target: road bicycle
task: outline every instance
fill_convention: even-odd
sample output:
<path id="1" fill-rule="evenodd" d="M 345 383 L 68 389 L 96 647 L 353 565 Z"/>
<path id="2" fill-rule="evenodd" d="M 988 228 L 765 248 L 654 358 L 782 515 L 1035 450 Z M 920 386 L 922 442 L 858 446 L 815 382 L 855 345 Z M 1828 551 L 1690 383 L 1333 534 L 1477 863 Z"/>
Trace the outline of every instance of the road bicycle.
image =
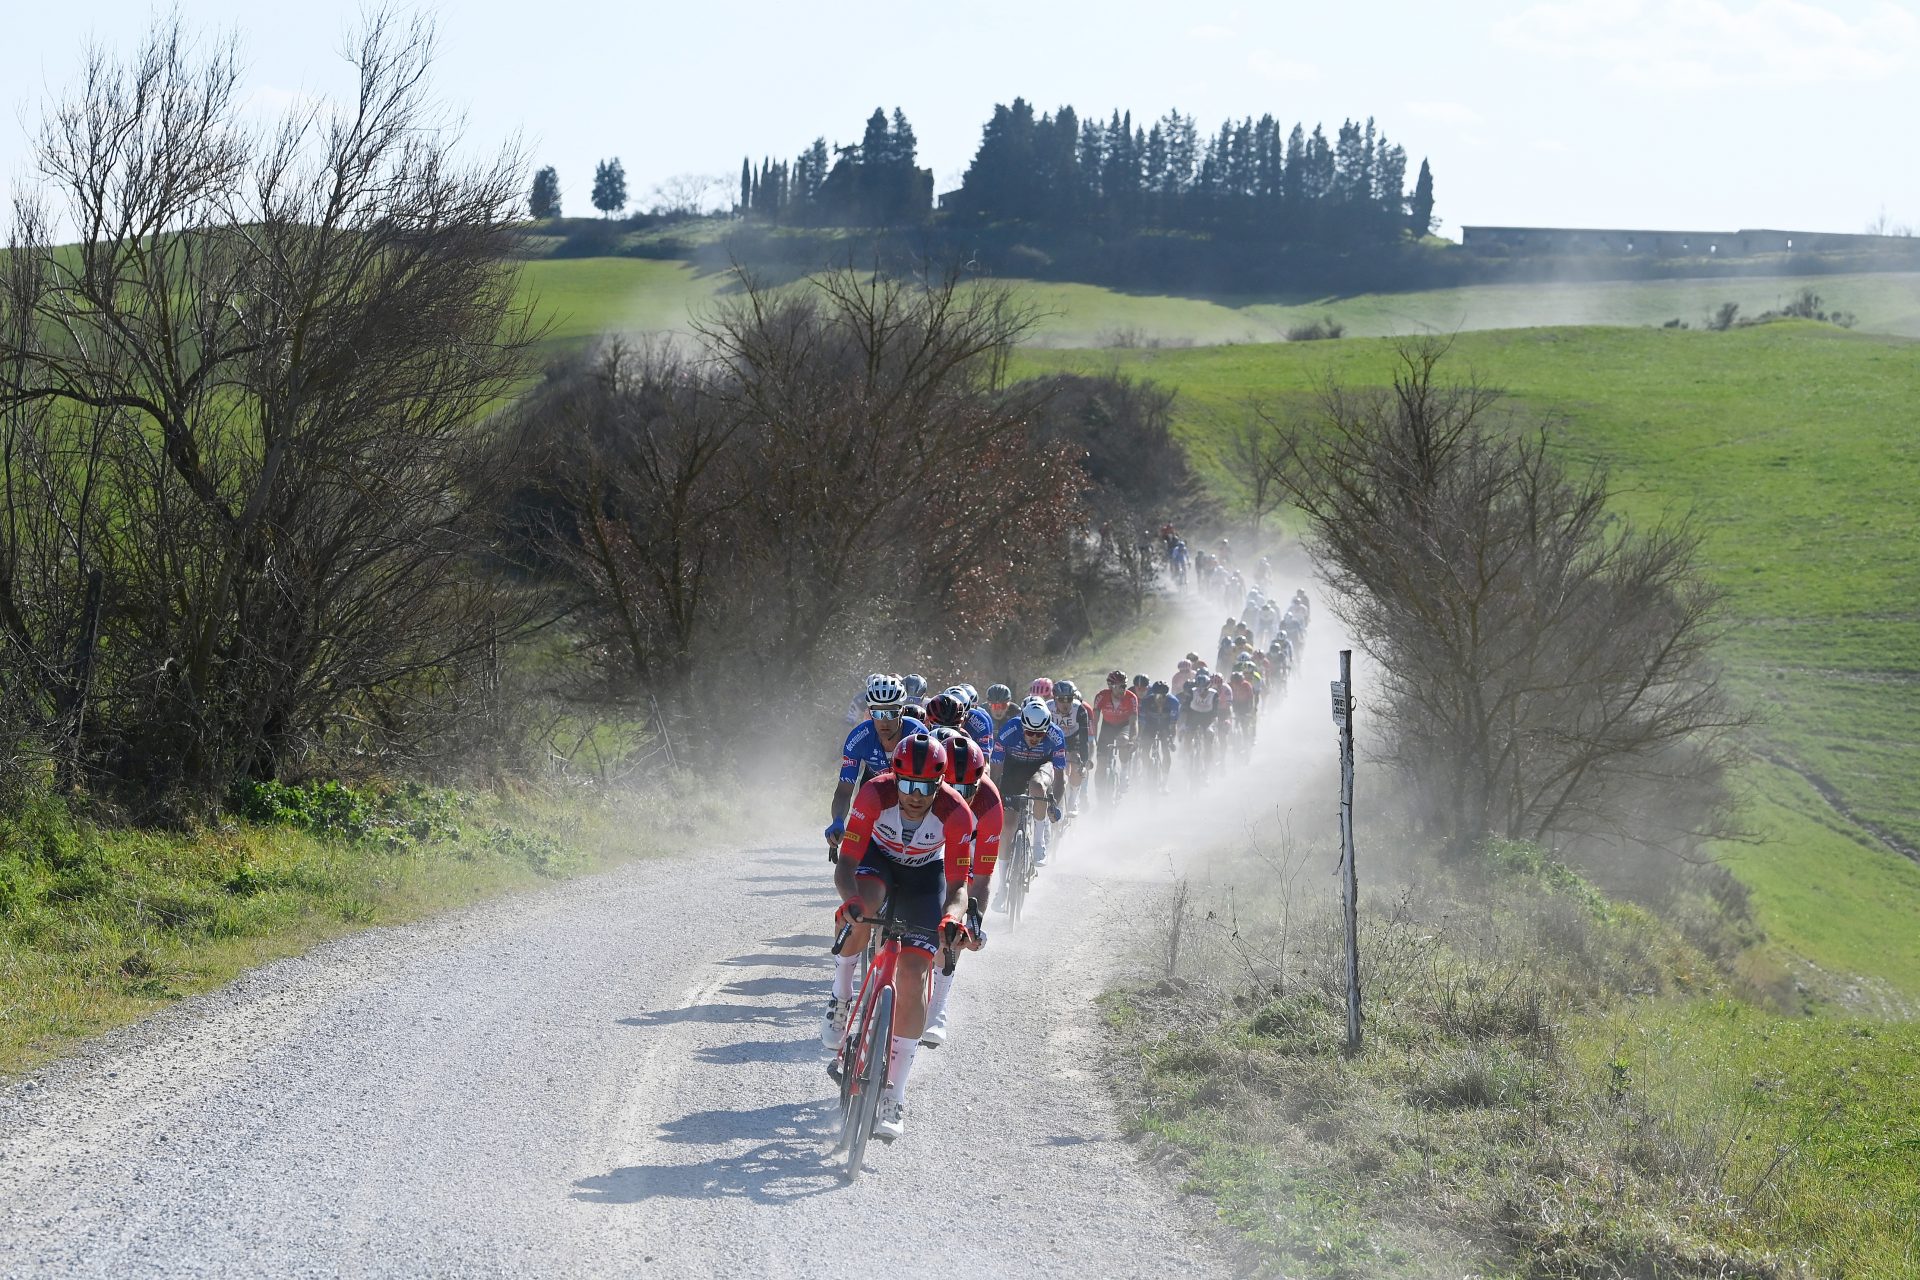
<path id="1" fill-rule="evenodd" d="M 1023 913 L 1027 892 L 1034 875 L 1033 826 L 1035 819 L 1032 814 L 1031 795 L 1003 796 L 1003 805 L 1013 816 L 1012 833 L 996 866 L 1001 882 L 1000 898 L 1007 909 L 1009 930 L 1017 927 Z"/>
<path id="2" fill-rule="evenodd" d="M 1108 744 L 1102 744 L 1099 774 L 1100 792 L 1103 803 L 1110 807 L 1117 804 L 1125 795 L 1131 779 L 1134 755 L 1137 745 L 1136 739 L 1120 737 Z"/>
<path id="3" fill-rule="evenodd" d="M 1164 793 L 1167 789 L 1172 762 L 1174 729 L 1172 725 L 1165 725 L 1159 728 L 1146 731 L 1145 756 L 1146 775 L 1154 785 L 1155 789 Z"/>
<path id="4" fill-rule="evenodd" d="M 958 955 L 948 941 L 929 931 L 901 923 L 895 917 L 893 900 L 889 898 L 869 932 L 869 939 L 880 938 L 856 997 L 856 1004 L 830 1071 L 839 1084 L 841 1125 L 836 1151 L 846 1154 L 845 1176 L 851 1181 L 859 1179 L 867 1147 L 875 1126 L 880 1102 L 887 1090 L 896 998 L 895 978 L 903 942 L 913 940 L 935 945 L 943 959 L 942 974 L 952 974 Z M 844 924 L 833 944 L 832 953 L 839 956 L 858 920 Z"/>

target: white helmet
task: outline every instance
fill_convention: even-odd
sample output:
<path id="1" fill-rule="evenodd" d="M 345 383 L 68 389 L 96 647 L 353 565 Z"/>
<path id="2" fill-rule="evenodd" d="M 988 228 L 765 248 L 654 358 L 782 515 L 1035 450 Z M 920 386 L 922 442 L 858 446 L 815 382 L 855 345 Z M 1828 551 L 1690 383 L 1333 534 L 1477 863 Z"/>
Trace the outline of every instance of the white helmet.
<path id="1" fill-rule="evenodd" d="M 1037 697 L 1030 697 L 1021 705 L 1020 718 L 1025 728 L 1036 732 L 1046 729 L 1051 723 L 1052 715 L 1045 702 Z"/>
<path id="2" fill-rule="evenodd" d="M 962 685 L 953 685 L 943 691 L 944 695 L 955 699 L 963 709 L 971 707 L 973 701 L 966 686 Z"/>
<path id="3" fill-rule="evenodd" d="M 890 708 L 903 706 L 906 700 L 906 690 L 899 677 L 889 674 L 875 673 L 868 678 L 866 698 L 869 708 Z"/>

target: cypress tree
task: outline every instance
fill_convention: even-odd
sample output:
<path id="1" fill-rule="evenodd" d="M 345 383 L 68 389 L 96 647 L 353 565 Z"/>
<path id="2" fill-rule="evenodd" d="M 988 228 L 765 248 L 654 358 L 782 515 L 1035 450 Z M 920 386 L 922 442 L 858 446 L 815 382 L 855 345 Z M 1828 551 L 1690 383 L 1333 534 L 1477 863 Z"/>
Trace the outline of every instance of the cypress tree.
<path id="1" fill-rule="evenodd" d="M 557 174 L 554 167 L 548 166 L 540 169 L 534 176 L 529 202 L 529 210 L 532 217 L 538 219 L 558 218 L 562 214 Z"/>
<path id="2" fill-rule="evenodd" d="M 606 216 L 623 209 L 627 202 L 627 191 L 624 169 L 619 157 L 603 160 L 597 165 L 591 195 L 591 203 Z"/>
<path id="3" fill-rule="evenodd" d="M 1411 200 L 1408 225 L 1416 236 L 1425 236 L 1433 230 L 1434 191 L 1432 174 L 1427 160 L 1423 157 Z"/>

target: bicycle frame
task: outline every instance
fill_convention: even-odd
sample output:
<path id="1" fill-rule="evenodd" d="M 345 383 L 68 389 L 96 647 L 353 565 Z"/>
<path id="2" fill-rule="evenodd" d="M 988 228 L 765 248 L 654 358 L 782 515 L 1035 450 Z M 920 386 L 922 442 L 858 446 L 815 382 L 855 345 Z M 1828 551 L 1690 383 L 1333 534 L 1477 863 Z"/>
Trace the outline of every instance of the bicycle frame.
<path id="1" fill-rule="evenodd" d="M 896 992 L 895 978 L 904 941 L 910 937 L 926 938 L 924 932 L 897 923 L 892 898 L 887 899 L 877 920 L 869 920 L 869 945 L 876 936 L 882 939 L 869 960 L 838 1054 L 840 1073 L 842 1124 L 836 1150 L 848 1154 L 847 1176 L 853 1180 L 859 1176 L 881 1096 L 887 1088 Z M 858 921 L 845 924 L 833 943 L 832 954 L 840 955 Z M 956 952 L 942 943 L 943 973 L 951 974 L 957 959 Z"/>

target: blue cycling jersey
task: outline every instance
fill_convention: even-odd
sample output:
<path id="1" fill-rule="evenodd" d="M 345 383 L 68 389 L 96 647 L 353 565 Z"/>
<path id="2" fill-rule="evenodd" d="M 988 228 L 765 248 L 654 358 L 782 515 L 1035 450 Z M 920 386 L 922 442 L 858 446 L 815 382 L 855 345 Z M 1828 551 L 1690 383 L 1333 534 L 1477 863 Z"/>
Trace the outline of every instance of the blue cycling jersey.
<path id="1" fill-rule="evenodd" d="M 1155 700 L 1150 696 L 1140 702 L 1140 716 L 1143 721 L 1151 725 L 1163 723 L 1173 725 L 1179 718 L 1181 705 L 1178 696 L 1168 693 L 1160 702 L 1159 706 L 1155 706 Z"/>
<path id="2" fill-rule="evenodd" d="M 995 735 L 995 727 L 990 713 L 982 707 L 975 707 L 968 710 L 963 721 L 965 732 L 985 750 L 991 753 Z"/>
<path id="3" fill-rule="evenodd" d="M 1064 770 L 1067 766 L 1066 738 L 1057 725 L 1049 725 L 1045 736 L 1039 744 L 1028 744 L 1024 736 L 1024 723 L 1016 716 L 1001 728 L 994 740 L 992 760 L 998 763 L 1009 761 L 1030 763 L 1050 758 L 1056 768 Z"/>
<path id="4" fill-rule="evenodd" d="M 840 782 L 855 783 L 861 782 L 861 771 L 863 767 L 869 777 L 887 770 L 890 765 L 890 754 L 880 741 L 873 721 L 869 719 L 861 722 L 850 731 L 845 740 L 839 778 Z M 902 720 L 902 738 L 927 731 L 925 724 L 908 716 Z"/>

